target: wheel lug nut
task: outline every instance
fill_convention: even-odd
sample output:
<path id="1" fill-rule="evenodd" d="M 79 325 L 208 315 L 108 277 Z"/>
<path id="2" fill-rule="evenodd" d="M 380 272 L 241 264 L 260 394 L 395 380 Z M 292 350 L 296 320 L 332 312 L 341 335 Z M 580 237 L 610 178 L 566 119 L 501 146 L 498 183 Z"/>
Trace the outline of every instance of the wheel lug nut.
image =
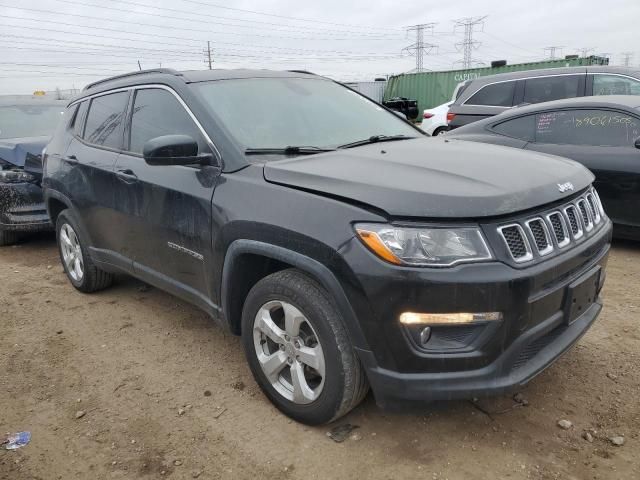
<path id="1" fill-rule="evenodd" d="M 290 339 L 291 338 L 287 335 L 284 336 L 284 337 L 286 341 L 289 341 Z"/>
<path id="2" fill-rule="evenodd" d="M 294 343 L 295 348 L 300 348 L 300 342 L 296 341 Z"/>
<path id="3" fill-rule="evenodd" d="M 288 364 L 292 364 L 293 363 L 293 359 L 290 357 L 288 357 L 287 362 Z"/>
<path id="4" fill-rule="evenodd" d="M 300 356 L 296 356 L 296 361 L 300 361 Z"/>
<path id="5" fill-rule="evenodd" d="M 280 344 L 279 347 L 280 350 L 284 351 L 285 349 L 285 348 L 284 344 Z"/>

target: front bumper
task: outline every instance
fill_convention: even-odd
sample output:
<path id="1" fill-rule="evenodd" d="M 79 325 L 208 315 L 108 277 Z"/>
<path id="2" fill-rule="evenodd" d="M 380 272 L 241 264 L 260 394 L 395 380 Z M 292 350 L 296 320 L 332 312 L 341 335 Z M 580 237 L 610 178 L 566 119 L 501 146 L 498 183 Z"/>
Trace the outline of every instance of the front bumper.
<path id="1" fill-rule="evenodd" d="M 342 253 L 360 283 L 363 299 L 351 288 L 351 301 L 368 343 L 368 348 L 357 348 L 378 404 L 386 408 L 408 401 L 426 401 L 477 397 L 499 394 L 522 386 L 550 365 L 582 336 L 594 322 L 603 307 L 598 293 L 603 286 L 611 238 L 610 222 L 593 237 L 561 255 L 524 268 L 517 268 L 498 262 L 462 265 L 449 269 L 422 269 L 395 267 L 379 261 L 355 239 Z M 426 312 L 503 312 L 503 321 L 474 327 L 443 327 L 438 337 L 438 327 L 433 328 L 434 333 L 426 348 L 419 347 L 409 329 L 399 324 L 399 314 L 405 311 Z M 582 279 L 590 281 L 592 291 L 579 301 L 580 312 L 571 311 L 572 290 Z"/>
<path id="2" fill-rule="evenodd" d="M 37 185 L 29 183 L 18 183 L 14 184 L 0 184 L 0 229 L 7 231 L 28 232 L 33 232 L 51 230 L 52 226 L 43 201 L 42 189 Z"/>

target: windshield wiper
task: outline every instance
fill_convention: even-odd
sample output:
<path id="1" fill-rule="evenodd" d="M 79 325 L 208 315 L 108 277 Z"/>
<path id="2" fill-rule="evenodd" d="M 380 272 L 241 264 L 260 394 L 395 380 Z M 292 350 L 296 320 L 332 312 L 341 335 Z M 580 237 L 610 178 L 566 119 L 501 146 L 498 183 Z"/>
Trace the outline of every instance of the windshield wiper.
<path id="1" fill-rule="evenodd" d="M 366 139 L 353 142 L 342 145 L 337 148 L 350 148 L 365 145 L 381 142 L 404 140 L 412 139 L 417 137 L 408 136 L 404 135 L 375 135 Z"/>
<path id="2" fill-rule="evenodd" d="M 330 148 L 326 148 L 311 146 L 288 146 L 283 148 L 247 148 L 244 154 L 251 155 L 306 155 L 332 151 L 336 149 Z"/>

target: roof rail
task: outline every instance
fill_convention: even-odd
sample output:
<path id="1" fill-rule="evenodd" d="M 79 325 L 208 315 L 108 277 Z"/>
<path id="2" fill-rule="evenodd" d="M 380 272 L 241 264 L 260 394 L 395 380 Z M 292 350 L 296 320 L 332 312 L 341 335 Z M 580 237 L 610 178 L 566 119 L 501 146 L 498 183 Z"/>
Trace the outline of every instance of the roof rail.
<path id="1" fill-rule="evenodd" d="M 178 76 L 182 76 L 182 73 L 170 68 L 160 68 L 156 69 L 150 69 L 137 71 L 115 76 L 109 77 L 89 84 L 83 88 L 83 92 L 90 89 L 98 85 L 115 80 L 134 76 L 147 74 L 154 73 L 160 73 L 173 75 Z"/>
<path id="2" fill-rule="evenodd" d="M 304 70 L 301 70 L 296 69 L 292 70 L 288 70 L 288 72 L 293 73 L 299 73 L 303 74 L 316 75 L 315 73 Z"/>

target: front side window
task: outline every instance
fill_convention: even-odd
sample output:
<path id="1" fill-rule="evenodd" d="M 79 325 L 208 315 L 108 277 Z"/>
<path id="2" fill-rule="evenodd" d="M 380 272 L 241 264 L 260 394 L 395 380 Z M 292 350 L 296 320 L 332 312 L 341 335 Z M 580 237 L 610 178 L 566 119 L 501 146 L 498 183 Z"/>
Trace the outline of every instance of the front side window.
<path id="1" fill-rule="evenodd" d="M 84 128 L 84 122 L 89 102 L 90 101 L 84 101 L 80 103 L 80 104 L 76 112 L 74 120 L 73 131 L 74 135 L 79 136 L 77 137 L 82 137 Z"/>
<path id="2" fill-rule="evenodd" d="M 84 139 L 88 142 L 93 144 L 118 149 L 122 146 L 123 124 L 124 114 L 128 100 L 129 92 L 119 92 L 115 93 L 99 96 L 92 99 L 90 104 L 84 131 Z"/>
<path id="3" fill-rule="evenodd" d="M 573 98 L 578 96 L 579 92 L 580 76 L 576 75 L 568 76 L 553 76 L 528 79 L 525 82 L 524 97 L 523 102 L 532 104 L 568 98 Z"/>
<path id="4" fill-rule="evenodd" d="M 27 103 L 29 104 L 0 106 L 0 139 L 47 136 L 52 135 L 65 110 L 65 106 L 40 105 L 33 103 Z"/>
<path id="5" fill-rule="evenodd" d="M 131 122 L 130 144 L 128 150 L 142 155 L 144 144 L 149 140 L 161 136 L 179 134 L 189 136 L 198 142 L 200 154 L 207 149 L 206 143 L 201 133 L 184 108 L 171 92 L 161 89 L 141 89 L 136 91 L 135 96 Z"/>
<path id="6" fill-rule="evenodd" d="M 331 148 L 379 135 L 417 137 L 422 136 L 413 127 L 372 101 L 334 82 L 320 78 L 251 78 L 222 80 L 195 84 L 195 88 L 212 114 L 219 119 L 222 127 L 244 148 L 284 148 L 288 146 Z"/>
<path id="7" fill-rule="evenodd" d="M 505 107 L 509 107 L 513 106 L 513 100 L 515 89 L 516 81 L 505 82 L 488 85 L 482 88 L 464 103 L 467 105 L 495 106 Z"/>
<path id="8" fill-rule="evenodd" d="M 602 110 L 568 110 L 536 114 L 536 142 L 541 143 L 580 145 L 599 146 L 632 147 L 636 139 L 640 137 L 640 119 L 621 112 Z"/>
<path id="9" fill-rule="evenodd" d="M 536 123 L 536 115 L 530 115 L 513 119 L 503 122 L 492 127 L 495 132 L 503 135 L 527 141 L 533 141 L 535 137 Z"/>
<path id="10" fill-rule="evenodd" d="M 593 96 L 604 95 L 640 95 L 640 80 L 614 75 L 594 74 L 593 79 Z"/>

